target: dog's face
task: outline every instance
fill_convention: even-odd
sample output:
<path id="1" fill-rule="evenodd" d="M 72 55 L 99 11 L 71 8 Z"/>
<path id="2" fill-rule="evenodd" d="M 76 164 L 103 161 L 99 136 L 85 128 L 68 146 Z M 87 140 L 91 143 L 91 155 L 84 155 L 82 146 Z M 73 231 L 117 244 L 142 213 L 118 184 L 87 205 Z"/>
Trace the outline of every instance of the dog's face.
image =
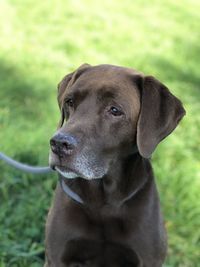
<path id="1" fill-rule="evenodd" d="M 131 154 L 137 145 L 140 154 L 145 157 L 149 157 L 157 144 L 160 141 L 173 130 L 184 113 L 182 106 L 179 100 L 169 93 L 166 87 L 165 87 L 152 77 L 145 77 L 141 74 L 130 69 L 108 65 L 101 65 L 93 67 L 85 64 L 75 72 L 64 77 L 59 85 L 58 100 L 62 116 L 59 128 L 51 140 L 50 165 L 58 171 L 63 176 L 67 178 L 72 178 L 81 177 L 87 179 L 101 178 L 118 165 L 121 160 Z"/>
<path id="2" fill-rule="evenodd" d="M 140 107 L 139 93 L 136 83 L 134 85 L 134 78 L 127 74 L 125 82 L 124 77 L 125 73 L 122 73 L 120 68 L 105 67 L 87 68 L 71 85 L 63 84 L 59 86 L 59 90 L 63 90 L 59 95 L 58 101 L 62 111 L 63 120 L 61 128 L 59 128 L 51 142 L 52 148 L 50 164 L 56 166 L 58 171 L 64 176 L 68 178 L 81 177 L 88 179 L 103 177 L 109 170 L 112 165 L 121 158 L 132 152 L 135 142 L 136 128 Z M 61 87 L 65 86 L 64 91 Z M 63 141 L 59 142 L 64 137 Z"/>

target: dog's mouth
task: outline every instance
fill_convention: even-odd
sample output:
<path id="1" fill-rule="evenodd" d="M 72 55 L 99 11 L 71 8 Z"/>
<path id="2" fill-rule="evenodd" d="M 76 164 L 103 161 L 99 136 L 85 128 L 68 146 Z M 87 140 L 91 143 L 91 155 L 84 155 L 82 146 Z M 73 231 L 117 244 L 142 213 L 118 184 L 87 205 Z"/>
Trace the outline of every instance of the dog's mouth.
<path id="1" fill-rule="evenodd" d="M 78 173 L 73 170 L 66 168 L 65 168 L 61 166 L 55 166 L 54 169 L 63 177 L 67 179 L 71 179 L 78 178 L 78 177 L 85 178 L 81 176 L 82 175 Z"/>
<path id="2" fill-rule="evenodd" d="M 54 166 L 54 168 L 53 169 L 58 172 L 61 176 L 67 179 L 69 179 L 82 178 L 86 180 L 100 179 L 103 177 L 94 177 L 86 176 L 78 172 L 71 169 L 66 168 L 61 166 Z"/>

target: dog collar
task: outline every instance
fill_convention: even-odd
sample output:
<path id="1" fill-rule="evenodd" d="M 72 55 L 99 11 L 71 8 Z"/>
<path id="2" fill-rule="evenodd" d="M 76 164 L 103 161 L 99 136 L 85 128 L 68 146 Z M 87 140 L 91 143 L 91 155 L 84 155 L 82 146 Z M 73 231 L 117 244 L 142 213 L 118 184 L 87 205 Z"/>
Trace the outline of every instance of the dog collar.
<path id="1" fill-rule="evenodd" d="M 62 178 L 60 178 L 60 184 L 62 189 L 66 194 L 68 196 L 73 200 L 81 204 L 85 203 L 83 201 L 78 194 L 71 190 Z"/>
<path id="2" fill-rule="evenodd" d="M 61 187 L 65 194 L 73 200 L 81 204 L 84 204 L 83 200 L 82 200 L 78 194 L 71 190 L 68 186 L 61 177 L 60 179 L 60 183 Z M 141 190 L 145 183 L 144 182 L 140 188 L 134 191 L 124 199 L 122 200 L 121 204 L 122 204 L 129 200 L 135 195 L 137 194 L 137 192 Z"/>

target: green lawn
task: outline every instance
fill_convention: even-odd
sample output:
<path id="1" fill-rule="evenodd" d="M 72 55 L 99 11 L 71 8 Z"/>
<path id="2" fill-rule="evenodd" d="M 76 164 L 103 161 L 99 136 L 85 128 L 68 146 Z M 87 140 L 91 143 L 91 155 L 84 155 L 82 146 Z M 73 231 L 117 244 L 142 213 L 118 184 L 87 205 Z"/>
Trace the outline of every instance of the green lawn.
<path id="1" fill-rule="evenodd" d="M 1 0 L 0 6 L 0 150 L 20 161 L 35 165 L 46 165 L 48 161 L 49 139 L 55 130 L 59 117 L 59 112 L 56 101 L 56 85 L 64 75 L 85 62 L 92 64 L 108 63 L 133 67 L 146 73 L 154 75 L 169 87 L 182 101 L 187 111 L 187 115 L 181 123 L 177 130 L 160 145 L 154 155 L 153 162 L 161 199 L 163 211 L 168 232 L 169 248 L 165 267 L 200 267 L 200 261 L 200 100 L 200 12 L 200 4 L 198 0 L 167 1 L 151 0 L 114 0 L 106 1 L 84 0 L 65 1 Z M 44 226 L 47 210 L 50 205 L 56 181 L 56 176 L 38 176 L 27 175 L 8 167 L 0 161 L 1 174 L 0 179 L 0 267 L 37 267 L 42 266 L 44 255 Z"/>

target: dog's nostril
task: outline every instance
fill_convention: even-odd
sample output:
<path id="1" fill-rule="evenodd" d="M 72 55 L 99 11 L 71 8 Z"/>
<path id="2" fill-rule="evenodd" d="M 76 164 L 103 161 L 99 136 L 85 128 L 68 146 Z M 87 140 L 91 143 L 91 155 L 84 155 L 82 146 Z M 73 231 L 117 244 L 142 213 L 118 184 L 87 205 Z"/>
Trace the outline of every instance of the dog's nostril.
<path id="1" fill-rule="evenodd" d="M 50 142 L 50 146 L 52 151 L 55 152 L 56 150 L 56 146 L 57 148 L 56 143 L 56 141 L 51 139 Z"/>
<path id="2" fill-rule="evenodd" d="M 63 143 L 63 148 L 66 150 L 70 149 L 69 145 L 67 144 L 69 143 Z"/>
<path id="3" fill-rule="evenodd" d="M 66 150 L 71 150 L 75 147 L 73 145 L 66 142 L 63 143 L 63 148 Z"/>
<path id="4" fill-rule="evenodd" d="M 56 143 L 52 138 L 50 141 L 50 146 L 55 146 L 56 144 Z"/>

